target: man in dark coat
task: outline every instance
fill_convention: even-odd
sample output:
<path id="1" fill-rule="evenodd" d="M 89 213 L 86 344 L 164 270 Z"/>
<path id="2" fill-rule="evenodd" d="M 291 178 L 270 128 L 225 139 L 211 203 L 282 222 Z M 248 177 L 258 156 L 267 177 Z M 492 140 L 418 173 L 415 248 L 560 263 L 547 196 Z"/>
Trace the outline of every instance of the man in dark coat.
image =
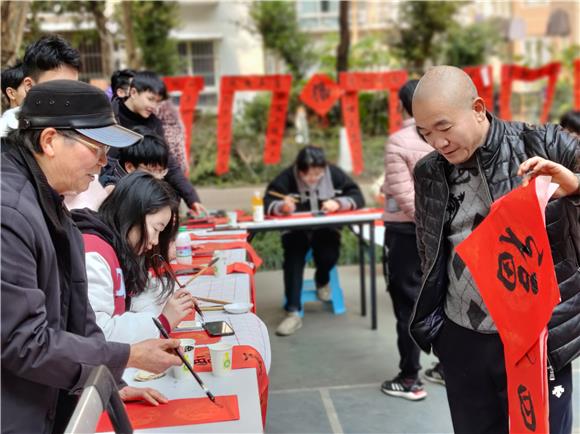
<path id="1" fill-rule="evenodd" d="M 469 271 L 455 252 L 455 247 L 464 240 L 489 212 L 491 203 L 520 185 L 524 174 L 552 176 L 552 181 L 561 185 L 546 208 L 546 224 L 562 301 L 555 308 L 548 326 L 548 391 L 550 398 L 550 429 L 552 433 L 570 433 L 572 417 L 572 382 L 571 363 L 580 353 L 580 208 L 580 145 L 577 139 L 555 125 L 534 126 L 518 122 L 505 122 L 487 113 L 484 102 L 467 74 L 455 67 L 439 66 L 428 71 L 419 82 L 413 98 L 413 110 L 418 131 L 436 151 L 423 158 L 415 167 L 416 213 L 418 248 L 422 263 L 423 283 L 412 317 L 410 331 L 417 344 L 427 352 L 433 347 L 443 366 L 454 431 L 458 433 L 507 433 L 509 429 L 506 376 L 503 346 L 493 320 Z"/>
<path id="2" fill-rule="evenodd" d="M 95 87 L 72 80 L 54 80 L 33 87 L 28 93 L 20 112 L 18 129 L 11 132 L 3 143 L 1 189 L 1 292 L 2 432 L 23 432 L 46 433 L 63 431 L 76 403 L 75 393 L 80 391 L 94 366 L 106 365 L 119 382 L 125 367 L 136 367 L 159 373 L 171 366 L 180 364 L 180 359 L 169 352 L 179 346 L 179 341 L 152 339 L 132 346 L 106 341 L 95 321 L 95 316 L 88 302 L 83 243 L 80 233 L 63 205 L 61 195 L 68 191 L 85 191 L 105 163 L 108 146 L 123 147 L 134 143 L 142 137 L 117 125 L 107 96 Z"/>

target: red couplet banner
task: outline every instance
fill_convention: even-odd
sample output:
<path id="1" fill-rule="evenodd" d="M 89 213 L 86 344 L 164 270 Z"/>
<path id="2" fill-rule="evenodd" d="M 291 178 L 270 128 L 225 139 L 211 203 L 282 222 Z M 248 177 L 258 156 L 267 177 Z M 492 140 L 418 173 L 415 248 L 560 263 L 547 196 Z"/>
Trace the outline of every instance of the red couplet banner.
<path id="1" fill-rule="evenodd" d="M 483 221 L 456 249 L 470 271 L 502 339 L 504 349 L 508 388 L 510 433 L 532 432 L 543 433 L 549 431 L 548 416 L 547 384 L 546 380 L 547 360 L 545 331 L 553 310 L 560 298 L 549 242 L 544 221 L 544 209 L 547 199 L 540 201 L 536 192 L 537 178 L 526 187 L 517 188 L 492 204 L 489 214 Z"/>
<path id="2" fill-rule="evenodd" d="M 340 73 L 339 78 L 340 85 L 344 93 L 341 98 L 343 119 L 346 130 L 352 157 L 353 165 L 353 172 L 358 175 L 362 173 L 364 165 L 363 162 L 358 99 L 358 92 L 362 90 L 376 90 L 389 91 L 389 116 L 390 134 L 396 131 L 401 127 L 402 119 L 397 109 L 398 105 L 398 91 L 404 84 L 407 80 L 408 75 L 406 70 L 395 71 L 371 73 Z"/>
<path id="3" fill-rule="evenodd" d="M 229 172 L 229 159 L 231 150 L 234 95 L 236 91 L 271 91 L 273 95 L 270 108 L 264 150 L 264 164 L 276 164 L 280 162 L 282 141 L 285 127 L 286 114 L 289 100 L 292 79 L 292 75 L 264 75 L 262 76 L 225 76 L 221 78 L 219 103 L 218 104 L 217 149 L 216 174 L 220 175 Z"/>
<path id="4" fill-rule="evenodd" d="M 529 81 L 534 81 L 544 77 L 548 77 L 548 84 L 544 101 L 542 113 L 540 119 L 540 123 L 545 123 L 549 120 L 549 115 L 553 100 L 556 84 L 561 68 L 561 62 L 554 62 L 545 65 L 539 68 L 531 68 L 515 65 L 502 65 L 501 76 L 500 115 L 503 120 L 512 120 L 512 115 L 511 108 L 512 84 L 514 80 Z"/>
<path id="5" fill-rule="evenodd" d="M 576 110 L 580 110 L 580 59 L 576 59 L 574 62 L 574 109 Z"/>
<path id="6" fill-rule="evenodd" d="M 487 110 L 493 113 L 493 92 L 494 88 L 493 83 L 493 73 L 491 64 L 486 66 L 478 66 L 464 67 L 463 70 L 469 75 L 477 89 L 478 95 L 484 99 Z"/>
<path id="7" fill-rule="evenodd" d="M 204 81 L 203 77 L 197 76 L 176 76 L 174 77 L 164 77 L 164 81 L 167 87 L 168 92 L 177 90 L 182 92 L 180 99 L 180 112 L 185 128 L 185 145 L 186 161 L 190 161 L 191 140 L 195 108 L 197 104 L 199 93 L 204 89 Z M 188 169 L 189 171 L 189 164 L 187 164 Z"/>

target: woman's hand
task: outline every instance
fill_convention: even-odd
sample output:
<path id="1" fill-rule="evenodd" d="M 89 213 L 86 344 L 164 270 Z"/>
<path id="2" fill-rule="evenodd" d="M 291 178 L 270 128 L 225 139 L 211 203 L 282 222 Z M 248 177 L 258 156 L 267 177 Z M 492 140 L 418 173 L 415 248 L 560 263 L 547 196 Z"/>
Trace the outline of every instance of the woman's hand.
<path id="1" fill-rule="evenodd" d="M 559 198 L 580 193 L 580 179 L 571 171 L 562 165 L 546 159 L 537 156 L 529 159 L 522 163 L 518 170 L 518 176 L 524 176 L 522 185 L 526 186 L 532 178 L 541 175 L 546 175 L 551 176 L 553 182 L 559 184 L 559 187 L 553 195 L 555 198 Z"/>
<path id="2" fill-rule="evenodd" d="M 292 214 L 296 209 L 296 205 L 293 199 L 289 196 L 285 196 L 283 205 L 281 207 L 281 212 L 286 215 Z"/>
<path id="3" fill-rule="evenodd" d="M 142 400 L 147 402 L 154 406 L 158 406 L 160 403 L 165 404 L 168 402 L 167 398 L 162 394 L 156 390 L 151 388 L 141 388 L 126 386 L 119 391 L 120 398 L 125 402 L 132 401 L 138 401 Z"/>
<path id="4" fill-rule="evenodd" d="M 176 327 L 181 321 L 193 311 L 195 301 L 191 294 L 185 289 L 178 289 L 168 300 L 162 312 L 162 313 L 167 319 L 172 329 Z"/>

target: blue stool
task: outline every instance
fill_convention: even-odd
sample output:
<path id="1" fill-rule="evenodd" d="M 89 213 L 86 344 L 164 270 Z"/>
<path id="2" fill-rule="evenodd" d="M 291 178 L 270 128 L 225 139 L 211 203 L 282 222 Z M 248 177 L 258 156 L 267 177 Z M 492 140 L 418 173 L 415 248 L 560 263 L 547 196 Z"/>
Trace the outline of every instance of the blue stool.
<path id="1" fill-rule="evenodd" d="M 337 315 L 343 314 L 347 311 L 344 302 L 343 291 L 340 285 L 339 277 L 337 268 L 335 265 L 329 272 L 330 277 L 329 284 L 331 292 L 331 300 L 328 302 L 332 304 L 333 313 Z M 306 302 L 319 301 L 316 290 L 316 285 L 314 279 L 304 279 L 301 294 L 301 301 L 302 307 Z M 309 250 L 306 255 L 305 259 L 306 263 L 310 262 L 313 258 L 312 254 L 312 250 Z M 304 309 L 300 310 L 300 316 L 303 317 Z"/>

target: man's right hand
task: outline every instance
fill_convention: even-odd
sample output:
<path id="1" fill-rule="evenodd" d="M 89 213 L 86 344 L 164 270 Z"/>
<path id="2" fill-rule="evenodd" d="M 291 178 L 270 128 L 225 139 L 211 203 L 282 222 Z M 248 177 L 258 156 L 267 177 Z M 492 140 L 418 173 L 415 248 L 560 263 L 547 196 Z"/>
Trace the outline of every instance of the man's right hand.
<path id="1" fill-rule="evenodd" d="M 173 352 L 180 347 L 180 340 L 176 339 L 150 339 L 131 345 L 130 353 L 127 367 L 132 367 L 145 370 L 154 373 L 162 373 L 172 366 L 178 366 L 182 364 L 181 359 Z"/>

